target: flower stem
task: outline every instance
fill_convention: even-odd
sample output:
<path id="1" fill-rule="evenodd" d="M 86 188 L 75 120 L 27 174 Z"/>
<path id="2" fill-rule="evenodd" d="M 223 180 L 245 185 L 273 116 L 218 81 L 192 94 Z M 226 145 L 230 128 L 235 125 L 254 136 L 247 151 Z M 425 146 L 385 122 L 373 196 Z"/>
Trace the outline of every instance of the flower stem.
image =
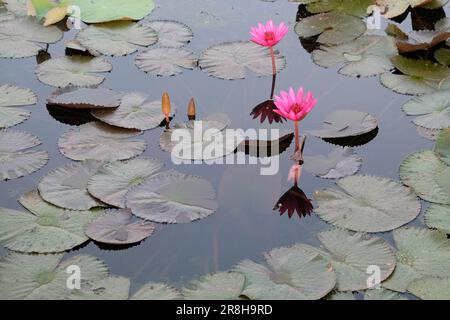
<path id="1" fill-rule="evenodd" d="M 300 150 L 299 137 L 299 121 L 295 121 L 294 123 L 295 127 L 295 150 L 296 152 Z"/>
<path id="2" fill-rule="evenodd" d="M 269 47 L 269 48 L 271 56 L 272 62 L 272 69 L 273 75 L 276 75 L 276 68 L 275 55 L 274 50 L 272 46 Z"/>

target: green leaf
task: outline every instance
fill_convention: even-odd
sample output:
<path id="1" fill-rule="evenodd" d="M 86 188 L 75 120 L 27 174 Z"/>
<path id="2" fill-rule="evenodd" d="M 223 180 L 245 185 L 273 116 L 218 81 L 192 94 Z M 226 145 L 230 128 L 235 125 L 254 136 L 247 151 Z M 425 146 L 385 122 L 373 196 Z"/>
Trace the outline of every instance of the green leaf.
<path id="1" fill-rule="evenodd" d="M 181 294 L 174 288 L 167 285 L 163 283 L 148 283 L 139 289 L 129 300 L 181 300 L 182 298 Z"/>
<path id="2" fill-rule="evenodd" d="M 433 229 L 437 229 L 450 235 L 450 206 L 446 205 L 440 205 L 432 204 L 428 209 L 425 216 L 425 222 L 428 227 Z"/>
<path id="3" fill-rule="evenodd" d="M 33 105 L 37 103 L 37 97 L 35 93 L 29 89 L 25 89 L 14 86 L 8 85 L 0 86 L 0 128 L 10 127 L 21 123 L 30 117 L 30 112 L 15 107 L 20 106 Z"/>
<path id="4" fill-rule="evenodd" d="M 450 49 L 446 48 L 440 48 L 435 52 L 434 56 L 437 61 L 444 66 L 450 66 Z"/>
<path id="5" fill-rule="evenodd" d="M 115 108 L 119 106 L 122 98 L 122 94 L 109 89 L 100 87 L 94 88 L 85 88 L 67 87 L 69 88 L 59 89 L 54 91 L 51 96 L 47 99 L 47 103 L 51 105 L 55 105 L 67 108 L 80 109 L 94 109 Z"/>
<path id="6" fill-rule="evenodd" d="M 450 91 L 442 91 L 444 92 L 439 92 L 414 98 L 403 105 L 403 111 L 408 115 L 413 116 L 417 116 L 413 121 L 416 125 L 430 129 L 445 129 L 450 127 Z"/>
<path id="7" fill-rule="evenodd" d="M 450 300 L 450 277 L 443 278 L 429 277 L 412 282 L 408 287 L 408 291 L 421 299 L 426 300 Z"/>
<path id="8" fill-rule="evenodd" d="M 314 0 L 312 1 L 306 1 L 311 3 L 307 5 L 307 10 L 312 13 L 320 13 L 332 11 L 335 12 L 339 12 L 345 14 L 353 15 L 359 17 L 363 17 L 369 14 L 367 11 L 369 6 L 373 4 L 373 0 Z M 305 2 L 304 0 L 300 2 Z"/>
<path id="9" fill-rule="evenodd" d="M 447 130 L 442 130 L 442 132 L 438 135 L 435 146 L 435 152 L 441 160 L 450 165 L 450 128 L 445 129 Z M 450 103 L 449 105 L 449 111 L 450 109 Z"/>
<path id="10" fill-rule="evenodd" d="M 143 24 L 150 27 L 157 33 L 158 39 L 158 45 L 161 47 L 176 48 L 180 48 L 184 46 L 192 40 L 193 36 L 192 30 L 186 25 L 182 23 L 176 21 L 164 20 L 153 20 L 155 21 L 144 22 Z"/>
<path id="11" fill-rule="evenodd" d="M 245 278 L 242 274 L 234 272 L 223 272 L 204 276 L 198 280 L 193 281 L 181 290 L 185 300 L 239 300 L 244 287 Z"/>
<path id="12" fill-rule="evenodd" d="M 364 300 L 407 300 L 407 298 L 401 295 L 397 292 L 381 288 L 376 289 L 366 290 L 364 296 Z"/>
<path id="13" fill-rule="evenodd" d="M 130 279 L 122 277 L 111 276 L 109 277 L 91 282 L 85 285 L 80 289 L 74 289 L 68 297 L 68 299 L 73 300 L 127 300 L 129 295 L 130 285 Z"/>
<path id="14" fill-rule="evenodd" d="M 415 7 L 420 6 L 427 3 L 431 1 L 432 0 L 376 0 L 376 4 L 381 7 L 383 7 L 387 9 L 386 14 L 385 12 L 383 16 L 387 18 L 392 18 L 398 16 L 402 14 L 410 7 L 414 8 Z"/>
<path id="15" fill-rule="evenodd" d="M 136 55 L 135 65 L 141 70 L 147 73 L 157 76 L 174 76 L 182 73 L 184 69 L 194 69 L 197 65 L 198 61 L 196 56 L 191 52 L 184 49 L 174 48 L 163 48 L 148 49 Z"/>

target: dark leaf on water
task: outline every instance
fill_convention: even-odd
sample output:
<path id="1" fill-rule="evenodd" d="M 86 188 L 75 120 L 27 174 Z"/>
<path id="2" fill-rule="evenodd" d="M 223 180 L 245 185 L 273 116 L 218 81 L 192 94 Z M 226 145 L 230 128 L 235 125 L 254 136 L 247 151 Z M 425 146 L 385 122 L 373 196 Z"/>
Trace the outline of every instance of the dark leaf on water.
<path id="1" fill-rule="evenodd" d="M 273 111 L 276 107 L 273 100 L 268 100 L 261 103 L 254 108 L 250 114 L 251 117 L 252 115 L 254 120 L 255 119 L 259 118 L 260 122 L 262 123 L 267 119 L 270 124 L 271 124 L 275 121 L 277 123 L 282 123 L 284 119 L 283 117 Z"/>
<path id="2" fill-rule="evenodd" d="M 281 217 L 286 211 L 290 219 L 296 211 L 298 217 L 305 217 L 311 215 L 313 209 L 313 205 L 311 201 L 301 189 L 297 186 L 294 186 L 286 192 L 278 201 L 272 210 L 278 210 Z"/>

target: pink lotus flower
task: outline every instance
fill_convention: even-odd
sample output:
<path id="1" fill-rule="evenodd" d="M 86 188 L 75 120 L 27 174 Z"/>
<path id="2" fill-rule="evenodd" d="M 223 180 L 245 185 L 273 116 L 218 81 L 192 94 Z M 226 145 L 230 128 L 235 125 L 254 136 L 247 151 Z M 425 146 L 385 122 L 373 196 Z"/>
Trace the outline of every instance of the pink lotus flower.
<path id="1" fill-rule="evenodd" d="M 275 104 L 277 108 L 274 112 L 286 118 L 296 122 L 303 120 L 313 108 L 318 101 L 314 98 L 312 93 L 308 92 L 305 97 L 303 93 L 303 88 L 301 87 L 296 95 L 294 91 L 291 87 L 289 92 L 281 91 L 279 96 L 275 96 Z"/>
<path id="2" fill-rule="evenodd" d="M 264 27 L 264 24 L 259 23 L 257 28 L 253 26 L 250 33 L 252 36 L 251 42 L 252 41 L 262 46 L 271 47 L 275 46 L 279 42 L 283 39 L 288 32 L 288 28 L 283 22 L 278 26 L 275 25 L 272 20 L 269 20 Z"/>

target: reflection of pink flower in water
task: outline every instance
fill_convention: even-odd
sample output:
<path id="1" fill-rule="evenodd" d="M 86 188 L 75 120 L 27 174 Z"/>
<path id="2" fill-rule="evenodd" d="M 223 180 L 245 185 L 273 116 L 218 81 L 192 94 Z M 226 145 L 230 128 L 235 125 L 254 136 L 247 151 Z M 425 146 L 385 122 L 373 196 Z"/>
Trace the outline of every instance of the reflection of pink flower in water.
<path id="1" fill-rule="evenodd" d="M 296 164 L 291 167 L 291 168 L 288 175 L 288 181 L 293 181 L 296 185 L 301 174 L 302 167 L 300 165 Z"/>
<path id="2" fill-rule="evenodd" d="M 279 114 L 284 117 L 293 121 L 299 121 L 303 120 L 314 107 L 318 101 L 313 97 L 313 93 L 309 92 L 305 95 L 304 95 L 302 86 L 297 93 L 296 95 L 294 91 L 291 87 L 289 92 L 281 91 L 279 96 L 275 96 L 275 104 L 277 109 L 273 111 Z"/>
<path id="3" fill-rule="evenodd" d="M 281 22 L 277 27 L 271 19 L 264 25 L 261 23 L 258 24 L 258 27 L 252 27 L 250 33 L 252 36 L 251 42 L 252 41 L 262 46 L 272 47 L 279 43 L 285 36 L 289 30 L 285 23 Z"/>
<path id="4" fill-rule="evenodd" d="M 303 191 L 296 185 L 295 185 L 284 194 L 279 200 L 273 209 L 279 211 L 280 215 L 283 215 L 287 210 L 290 219 L 293 215 L 296 211 L 299 217 L 310 215 L 313 210 L 313 206 L 311 202 Z"/>

